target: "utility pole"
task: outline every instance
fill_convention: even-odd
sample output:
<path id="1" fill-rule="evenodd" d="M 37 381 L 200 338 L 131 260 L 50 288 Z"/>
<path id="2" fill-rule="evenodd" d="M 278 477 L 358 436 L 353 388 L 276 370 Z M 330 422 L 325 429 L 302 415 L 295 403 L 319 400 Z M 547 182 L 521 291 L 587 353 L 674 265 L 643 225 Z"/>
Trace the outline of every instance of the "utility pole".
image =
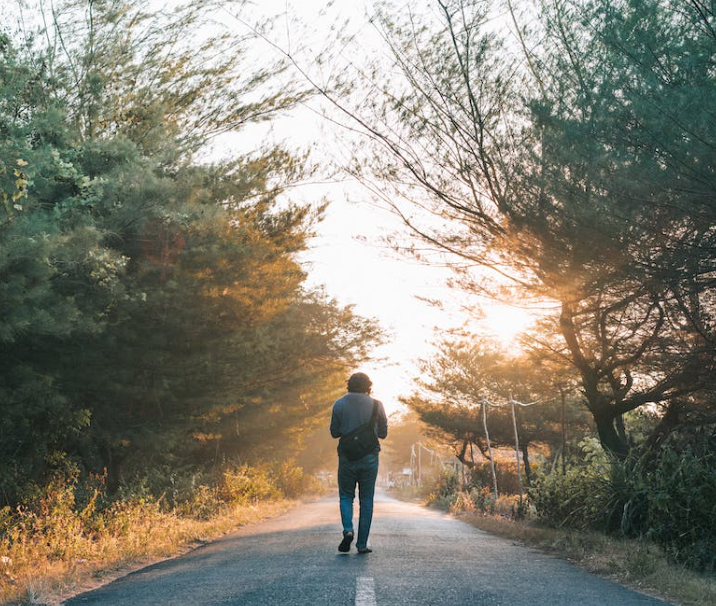
<path id="1" fill-rule="evenodd" d="M 492 452 L 487 423 L 487 418 L 486 411 L 489 403 L 487 400 L 483 400 L 482 405 L 482 410 L 483 424 L 490 461 L 493 483 L 494 497 L 496 501 L 498 497 L 498 490 L 493 452 Z"/>
<path id="2" fill-rule="evenodd" d="M 566 475 L 566 417 L 565 413 L 566 403 L 566 399 L 563 385 L 560 384 L 559 387 L 561 399 L 561 438 L 562 476 Z"/>
<path id="3" fill-rule="evenodd" d="M 515 406 L 516 402 L 513 398 L 510 392 L 509 401 L 511 408 L 515 442 L 516 469 L 519 491 L 519 501 L 520 507 L 522 507 L 523 501 L 523 488 L 520 467 L 520 456 L 518 432 L 517 428 Z"/>
<path id="4" fill-rule="evenodd" d="M 421 486 L 422 474 L 421 456 L 422 446 L 421 442 L 418 442 L 418 486 Z"/>

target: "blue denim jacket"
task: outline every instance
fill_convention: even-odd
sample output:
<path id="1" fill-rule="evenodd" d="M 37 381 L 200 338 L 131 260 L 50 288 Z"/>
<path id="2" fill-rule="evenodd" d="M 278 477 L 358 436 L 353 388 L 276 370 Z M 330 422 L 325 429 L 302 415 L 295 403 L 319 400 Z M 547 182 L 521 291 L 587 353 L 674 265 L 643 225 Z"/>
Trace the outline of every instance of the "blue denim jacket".
<path id="1" fill-rule="evenodd" d="M 365 393 L 348 393 L 336 401 L 333 405 L 330 427 L 330 431 L 333 438 L 339 438 L 369 421 L 372 413 L 374 401 L 378 403 L 375 427 L 376 435 L 383 440 L 387 435 L 387 418 L 382 402 L 375 400 Z"/>

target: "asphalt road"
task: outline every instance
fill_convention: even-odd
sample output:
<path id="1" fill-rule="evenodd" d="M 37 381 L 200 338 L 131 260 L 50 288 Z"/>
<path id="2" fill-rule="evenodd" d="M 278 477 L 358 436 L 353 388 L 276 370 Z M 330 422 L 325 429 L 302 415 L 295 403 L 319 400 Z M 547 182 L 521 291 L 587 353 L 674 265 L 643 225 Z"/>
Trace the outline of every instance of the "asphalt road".
<path id="1" fill-rule="evenodd" d="M 666 604 L 587 573 L 562 560 L 485 533 L 445 515 L 416 505 L 400 502 L 378 494 L 370 543 L 372 554 L 358 555 L 353 544 L 350 554 L 339 554 L 340 529 L 337 497 L 303 505 L 282 516 L 240 530 L 182 556 L 144 568 L 99 589 L 77 596 L 64 604 L 74 606 L 94 604 L 125 606 L 194 605 L 333 605 L 368 606 L 399 605 L 554 606 L 567 605 L 652 606 Z"/>

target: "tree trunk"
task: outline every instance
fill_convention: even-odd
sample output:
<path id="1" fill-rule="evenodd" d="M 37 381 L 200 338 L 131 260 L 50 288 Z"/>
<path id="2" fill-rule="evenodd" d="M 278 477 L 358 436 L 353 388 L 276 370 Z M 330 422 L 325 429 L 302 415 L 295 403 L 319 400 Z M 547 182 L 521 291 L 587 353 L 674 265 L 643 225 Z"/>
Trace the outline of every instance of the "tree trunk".
<path id="1" fill-rule="evenodd" d="M 617 433 L 619 437 L 624 443 L 628 443 L 628 441 L 624 424 L 624 420 L 623 415 L 617 415 L 614 420 Z"/>
<path id="2" fill-rule="evenodd" d="M 523 461 L 525 473 L 525 480 L 527 488 L 531 488 L 531 468 L 529 460 L 528 449 L 528 443 L 523 442 L 520 449 L 522 454 Z"/>
<path id="3" fill-rule="evenodd" d="M 474 456 L 473 458 L 471 450 L 471 460 L 467 460 L 467 449 L 469 444 L 471 448 L 472 442 L 468 439 L 464 439 L 460 452 L 456 454 L 456 458 L 459 460 L 462 465 L 466 466 L 471 469 L 475 467 Z"/>
<path id="4" fill-rule="evenodd" d="M 122 465 L 124 457 L 114 451 L 110 445 L 105 445 L 104 448 L 105 458 L 106 482 L 107 490 L 110 495 L 116 494 L 120 487 L 121 483 L 121 479 Z"/>
<path id="5" fill-rule="evenodd" d="M 623 461 L 627 456 L 629 451 L 629 447 L 627 442 L 619 433 L 616 426 L 616 417 L 608 411 L 601 411 L 593 414 L 596 424 L 600 442 L 604 449 Z"/>
<path id="6" fill-rule="evenodd" d="M 646 441 L 644 452 L 641 458 L 641 463 L 645 469 L 651 469 L 656 463 L 658 454 L 662 444 L 680 423 L 680 413 L 684 404 L 679 401 L 671 401 L 669 404 L 665 413 L 661 420 L 648 437 Z"/>

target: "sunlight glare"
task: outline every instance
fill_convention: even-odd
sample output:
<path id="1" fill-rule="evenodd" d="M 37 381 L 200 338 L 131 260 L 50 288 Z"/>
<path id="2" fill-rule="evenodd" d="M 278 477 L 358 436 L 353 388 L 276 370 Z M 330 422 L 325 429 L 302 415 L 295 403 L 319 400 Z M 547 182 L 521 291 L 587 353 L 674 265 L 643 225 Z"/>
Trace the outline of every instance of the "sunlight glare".
<path id="1" fill-rule="evenodd" d="M 483 307 L 484 317 L 480 323 L 485 335 L 495 339 L 505 350 L 513 351 L 521 349 L 516 339 L 528 329 L 535 319 L 534 315 L 529 310 L 502 304 L 497 303 Z"/>

